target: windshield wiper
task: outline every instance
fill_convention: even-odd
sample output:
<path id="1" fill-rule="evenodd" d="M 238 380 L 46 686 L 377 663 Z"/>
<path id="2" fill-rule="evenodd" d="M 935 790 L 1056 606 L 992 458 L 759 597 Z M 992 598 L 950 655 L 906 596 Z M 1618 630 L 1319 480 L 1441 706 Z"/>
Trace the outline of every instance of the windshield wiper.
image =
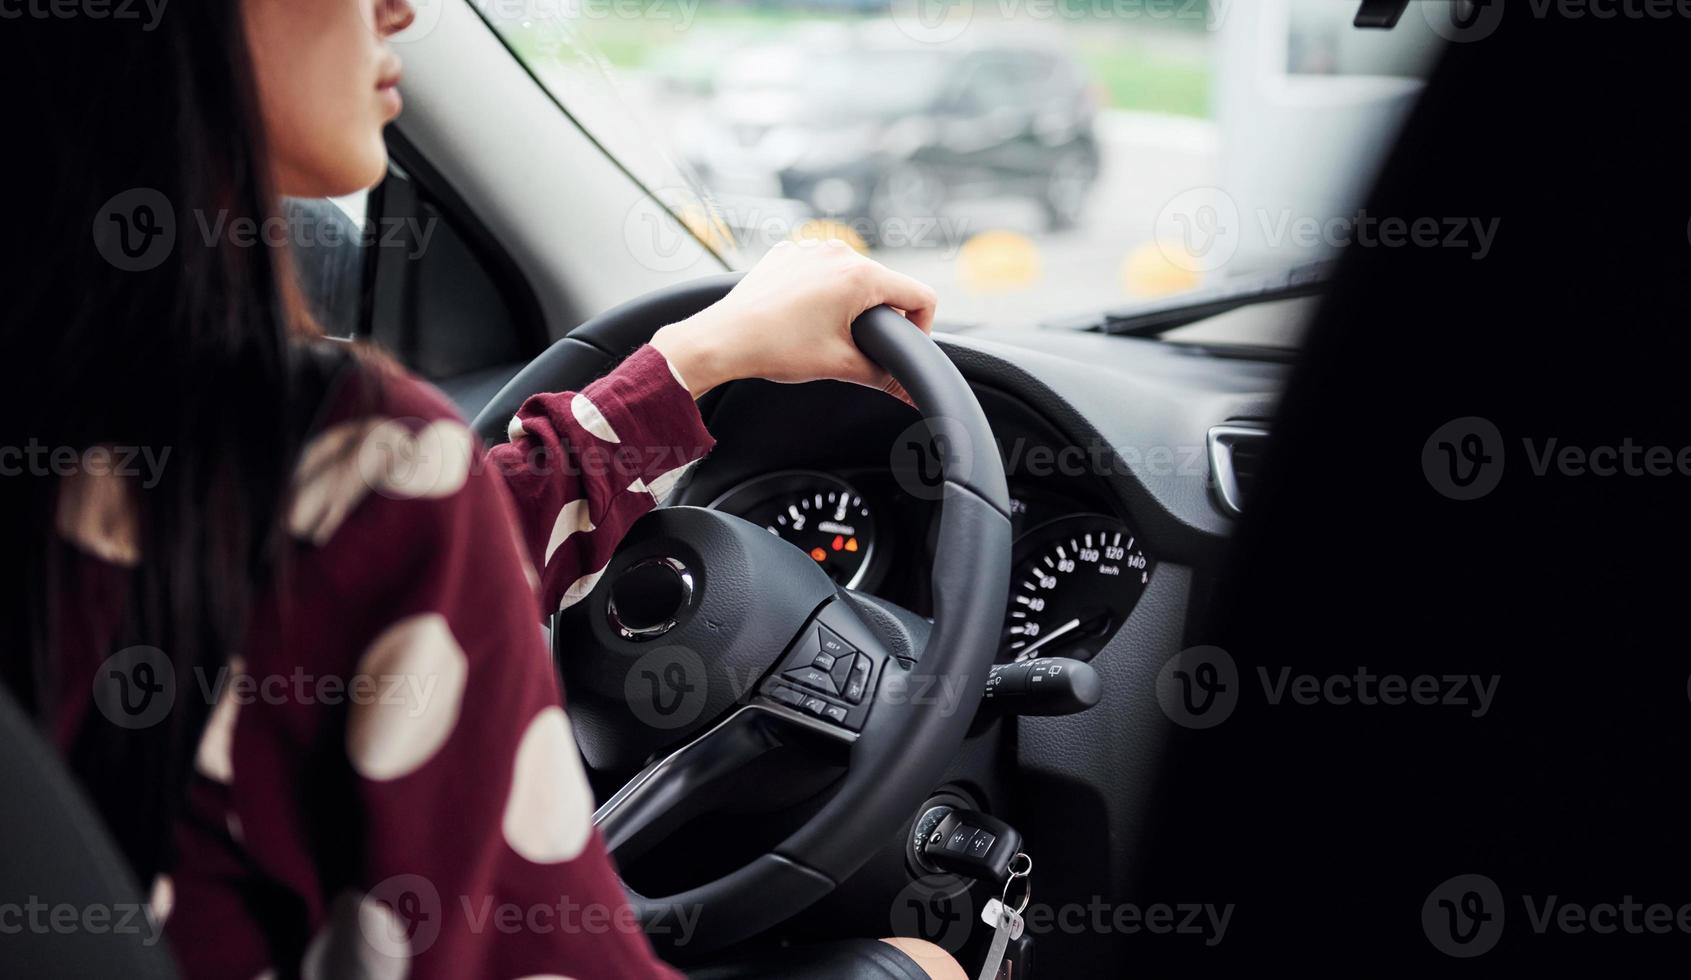
<path id="1" fill-rule="evenodd" d="M 1052 327 L 1087 330 L 1120 336 L 1153 337 L 1173 329 L 1242 307 L 1275 300 L 1320 294 L 1330 280 L 1336 260 L 1322 260 L 1258 275 L 1234 277 L 1218 285 L 1186 292 L 1172 297 L 1128 305 L 1073 320 L 1051 322 Z"/>

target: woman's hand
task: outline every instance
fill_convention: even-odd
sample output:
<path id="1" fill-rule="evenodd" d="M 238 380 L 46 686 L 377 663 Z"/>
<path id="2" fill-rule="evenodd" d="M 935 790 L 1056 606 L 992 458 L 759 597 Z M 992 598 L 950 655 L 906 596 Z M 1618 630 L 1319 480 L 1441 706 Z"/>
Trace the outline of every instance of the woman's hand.
<path id="1" fill-rule="evenodd" d="M 883 304 L 896 308 L 926 333 L 931 330 L 937 299 L 929 286 L 862 256 L 840 241 L 778 244 L 720 301 L 688 319 L 659 329 L 651 342 L 669 361 L 696 398 L 720 383 L 754 377 L 791 383 L 833 378 L 874 387 L 908 400 L 900 387 L 856 348 L 851 336 L 851 322 L 868 309 Z"/>

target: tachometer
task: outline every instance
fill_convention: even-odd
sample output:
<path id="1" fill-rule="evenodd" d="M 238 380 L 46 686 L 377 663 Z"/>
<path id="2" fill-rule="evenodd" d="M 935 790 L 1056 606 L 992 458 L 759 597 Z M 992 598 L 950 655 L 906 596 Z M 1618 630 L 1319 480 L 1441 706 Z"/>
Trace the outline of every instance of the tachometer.
<path id="1" fill-rule="evenodd" d="M 821 472 L 799 471 L 767 475 L 740 485 L 710 505 L 760 525 L 803 550 L 838 583 L 854 588 L 864 579 L 874 542 L 875 526 L 871 511 L 861 494 L 843 480 Z"/>
<path id="2" fill-rule="evenodd" d="M 1005 625 L 1003 649 L 1008 658 L 1020 660 L 1052 655 L 1088 660 L 1107 642 L 1137 603 L 1149 579 L 1150 561 L 1131 530 L 1114 518 L 1098 515 L 1082 515 L 1060 519 L 1031 530 L 1016 544 L 1011 593 Z"/>

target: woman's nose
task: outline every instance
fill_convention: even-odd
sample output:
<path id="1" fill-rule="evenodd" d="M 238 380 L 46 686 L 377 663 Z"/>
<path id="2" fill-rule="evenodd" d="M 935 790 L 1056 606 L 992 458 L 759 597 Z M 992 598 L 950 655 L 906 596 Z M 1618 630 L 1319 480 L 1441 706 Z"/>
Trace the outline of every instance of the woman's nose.
<path id="1" fill-rule="evenodd" d="M 377 23 L 382 36 L 386 37 L 399 32 L 412 24 L 416 18 L 416 10 L 410 0 L 379 0 Z"/>

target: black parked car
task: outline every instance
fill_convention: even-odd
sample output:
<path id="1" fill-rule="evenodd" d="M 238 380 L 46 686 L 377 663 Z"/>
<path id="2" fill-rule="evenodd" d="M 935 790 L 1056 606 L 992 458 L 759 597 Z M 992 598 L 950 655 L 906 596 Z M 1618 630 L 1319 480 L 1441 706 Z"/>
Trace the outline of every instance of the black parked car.
<path id="1" fill-rule="evenodd" d="M 785 198 L 801 201 L 816 213 L 848 222 L 868 241 L 894 245 L 929 232 L 948 204 L 967 198 L 1020 197 L 1038 202 L 1052 227 L 1066 227 L 1078 221 L 1100 165 L 1093 125 L 1096 105 L 1084 70 L 1059 49 L 1013 44 L 968 47 L 862 43 L 846 48 L 774 45 L 747 52 L 722 71 L 706 114 L 685 151 L 700 174 L 717 193 L 728 198 Z"/>

